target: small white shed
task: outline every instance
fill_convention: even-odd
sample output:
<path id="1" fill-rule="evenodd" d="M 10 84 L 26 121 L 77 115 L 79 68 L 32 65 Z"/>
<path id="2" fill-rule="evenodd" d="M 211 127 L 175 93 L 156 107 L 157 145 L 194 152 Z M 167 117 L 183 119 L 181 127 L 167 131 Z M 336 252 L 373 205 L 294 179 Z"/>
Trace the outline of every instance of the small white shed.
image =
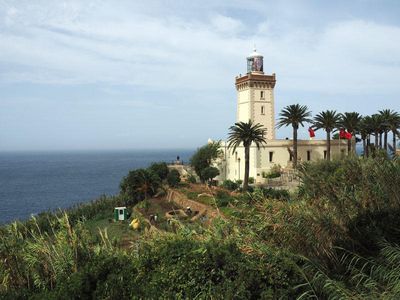
<path id="1" fill-rule="evenodd" d="M 127 208 L 125 207 L 115 207 L 114 210 L 114 220 L 116 221 L 120 221 L 127 220 Z"/>

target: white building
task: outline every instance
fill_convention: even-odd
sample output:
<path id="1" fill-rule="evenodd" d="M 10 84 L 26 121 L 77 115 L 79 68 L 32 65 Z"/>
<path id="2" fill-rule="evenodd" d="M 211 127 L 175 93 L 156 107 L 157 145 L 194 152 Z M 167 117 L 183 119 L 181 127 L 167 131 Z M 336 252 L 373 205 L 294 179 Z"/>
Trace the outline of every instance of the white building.
<path id="1" fill-rule="evenodd" d="M 283 169 L 291 168 L 292 164 L 292 158 L 290 152 L 293 148 L 293 143 L 291 139 L 280 140 L 275 138 L 274 88 L 276 83 L 276 78 L 275 74 L 269 75 L 264 74 L 263 67 L 263 56 L 255 51 L 247 57 L 247 74 L 236 77 L 235 84 L 237 92 L 237 122 L 248 122 L 250 119 L 254 123 L 261 123 L 266 130 L 266 137 L 267 143 L 264 148 L 257 149 L 255 145 L 250 148 L 250 177 L 254 178 L 256 182 L 264 182 L 263 175 L 268 173 L 273 166 L 278 165 Z M 220 170 L 219 180 L 224 180 L 226 179 L 235 180 L 244 178 L 244 147 L 238 147 L 233 154 L 232 150 L 227 148 L 226 142 L 222 142 L 223 159 L 217 163 Z M 321 160 L 326 158 L 326 140 L 298 140 L 298 162 Z M 347 150 L 347 141 L 343 140 L 331 140 L 331 157 L 345 155 Z"/>

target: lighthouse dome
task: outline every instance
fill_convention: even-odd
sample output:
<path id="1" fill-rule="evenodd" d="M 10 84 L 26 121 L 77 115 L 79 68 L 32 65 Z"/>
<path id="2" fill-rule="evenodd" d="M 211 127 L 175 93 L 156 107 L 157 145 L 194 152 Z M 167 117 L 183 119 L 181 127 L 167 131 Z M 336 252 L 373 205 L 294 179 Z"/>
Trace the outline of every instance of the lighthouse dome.
<path id="1" fill-rule="evenodd" d="M 263 55 L 257 52 L 258 51 L 254 48 L 253 52 L 247 57 L 247 72 L 250 73 L 258 73 L 263 74 Z"/>
<path id="2" fill-rule="evenodd" d="M 257 57 L 263 57 L 263 55 L 257 52 L 258 51 L 254 48 L 253 52 L 248 55 L 248 58 Z"/>

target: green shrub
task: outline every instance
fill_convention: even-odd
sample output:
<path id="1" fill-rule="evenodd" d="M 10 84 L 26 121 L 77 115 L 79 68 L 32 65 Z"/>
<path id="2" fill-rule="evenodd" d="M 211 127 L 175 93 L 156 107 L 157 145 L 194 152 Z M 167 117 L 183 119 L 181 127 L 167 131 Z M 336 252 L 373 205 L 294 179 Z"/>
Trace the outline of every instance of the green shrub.
<path id="1" fill-rule="evenodd" d="M 193 184 L 197 182 L 196 177 L 192 174 L 191 174 L 187 177 L 187 181 L 190 183 L 194 183 Z"/>
<path id="2" fill-rule="evenodd" d="M 279 164 L 275 164 L 270 170 L 269 172 L 262 172 L 262 177 L 265 178 L 270 178 L 268 179 L 276 178 L 281 176 L 281 166 Z"/>
<path id="3" fill-rule="evenodd" d="M 180 174 L 176 169 L 172 169 L 167 176 L 167 182 L 170 187 L 177 187 L 181 180 L 180 175 Z"/>
<path id="4" fill-rule="evenodd" d="M 248 181 L 250 185 L 251 184 L 254 184 L 255 180 L 254 177 L 249 177 Z"/>
<path id="5" fill-rule="evenodd" d="M 178 298 L 191 299 L 197 297 L 202 298 L 255 299 L 264 297 L 268 295 L 274 298 L 293 298 L 296 291 L 292 288 L 303 281 L 296 269 L 296 266 L 289 257 L 272 251 L 261 256 L 245 255 L 234 242 L 221 240 L 198 241 L 193 239 L 176 236 L 172 238 L 158 240 L 142 247 L 139 252 L 138 263 L 139 274 L 135 283 L 138 289 L 136 297 L 141 298 Z"/>
<path id="6" fill-rule="evenodd" d="M 222 186 L 223 187 L 226 189 L 233 191 L 238 189 L 239 188 L 239 184 L 238 183 L 228 179 L 223 181 Z"/>
<path id="7" fill-rule="evenodd" d="M 162 180 L 168 179 L 167 178 L 168 173 L 169 175 L 169 170 L 167 164 L 164 162 L 160 162 L 158 163 L 152 163 L 148 169 L 158 175 L 158 177 Z"/>
<path id="8" fill-rule="evenodd" d="M 203 169 L 201 174 L 202 178 L 206 181 L 210 181 L 211 180 L 217 176 L 219 175 L 219 170 L 215 167 L 208 167 L 204 169 Z"/>
<path id="9" fill-rule="evenodd" d="M 144 169 L 137 169 L 129 172 L 127 176 L 122 179 L 120 186 L 121 193 L 126 195 L 131 199 L 127 204 L 133 205 L 142 200 L 152 196 L 156 193 L 161 184 L 161 180 L 157 174 L 150 170 Z"/>
<path id="10" fill-rule="evenodd" d="M 145 210 L 147 212 L 151 205 L 149 201 L 146 199 L 145 199 L 141 201 L 137 204 L 137 208 Z"/>
<path id="11" fill-rule="evenodd" d="M 215 198 L 216 198 L 216 202 L 218 207 L 224 207 L 228 205 L 229 203 L 234 201 L 235 199 L 234 197 L 230 196 L 227 192 L 219 190 L 220 191 L 217 191 Z"/>
<path id="12" fill-rule="evenodd" d="M 260 189 L 262 190 L 263 196 L 267 198 L 280 200 L 289 201 L 290 199 L 290 194 L 288 190 L 283 189 L 265 188 Z"/>

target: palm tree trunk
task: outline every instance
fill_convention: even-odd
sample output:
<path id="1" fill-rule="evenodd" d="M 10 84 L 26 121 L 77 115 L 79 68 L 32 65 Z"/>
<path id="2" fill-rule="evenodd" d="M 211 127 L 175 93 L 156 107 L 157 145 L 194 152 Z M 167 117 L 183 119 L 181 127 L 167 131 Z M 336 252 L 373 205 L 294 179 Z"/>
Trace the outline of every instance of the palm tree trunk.
<path id="1" fill-rule="evenodd" d="M 394 130 L 392 130 L 393 137 L 392 138 L 392 143 L 394 154 L 396 154 L 396 131 Z"/>
<path id="2" fill-rule="evenodd" d="M 330 130 L 328 130 L 326 131 L 327 137 L 327 160 L 330 161 L 331 144 L 330 134 Z"/>
<path id="3" fill-rule="evenodd" d="M 297 167 L 297 130 L 299 130 L 295 127 L 293 127 L 293 168 L 296 169 Z"/>
<path id="4" fill-rule="evenodd" d="M 249 173 L 249 166 L 250 158 L 249 160 L 250 154 L 249 156 L 250 150 L 250 144 L 249 146 L 245 146 L 245 168 L 244 173 L 243 190 L 244 192 L 247 191 L 248 187 Z"/>
<path id="5" fill-rule="evenodd" d="M 379 133 L 377 132 L 375 132 L 375 145 L 374 145 L 376 150 L 377 148 L 378 150 L 379 145 L 378 144 L 378 137 Z"/>
<path id="6" fill-rule="evenodd" d="M 379 135 L 379 148 L 382 149 L 382 132 L 380 132 Z"/>
<path id="7" fill-rule="evenodd" d="M 386 152 L 387 150 L 387 143 L 388 133 L 386 129 L 384 132 L 384 148 Z"/>
<path id="8" fill-rule="evenodd" d="M 367 143 L 366 152 L 365 151 L 366 154 L 367 159 L 369 156 L 370 142 L 370 136 L 368 133 L 367 139 Z"/>
<path id="9" fill-rule="evenodd" d="M 367 157 L 367 148 L 366 137 L 364 137 L 366 136 L 362 137 L 363 145 L 363 156 L 366 157 Z"/>

